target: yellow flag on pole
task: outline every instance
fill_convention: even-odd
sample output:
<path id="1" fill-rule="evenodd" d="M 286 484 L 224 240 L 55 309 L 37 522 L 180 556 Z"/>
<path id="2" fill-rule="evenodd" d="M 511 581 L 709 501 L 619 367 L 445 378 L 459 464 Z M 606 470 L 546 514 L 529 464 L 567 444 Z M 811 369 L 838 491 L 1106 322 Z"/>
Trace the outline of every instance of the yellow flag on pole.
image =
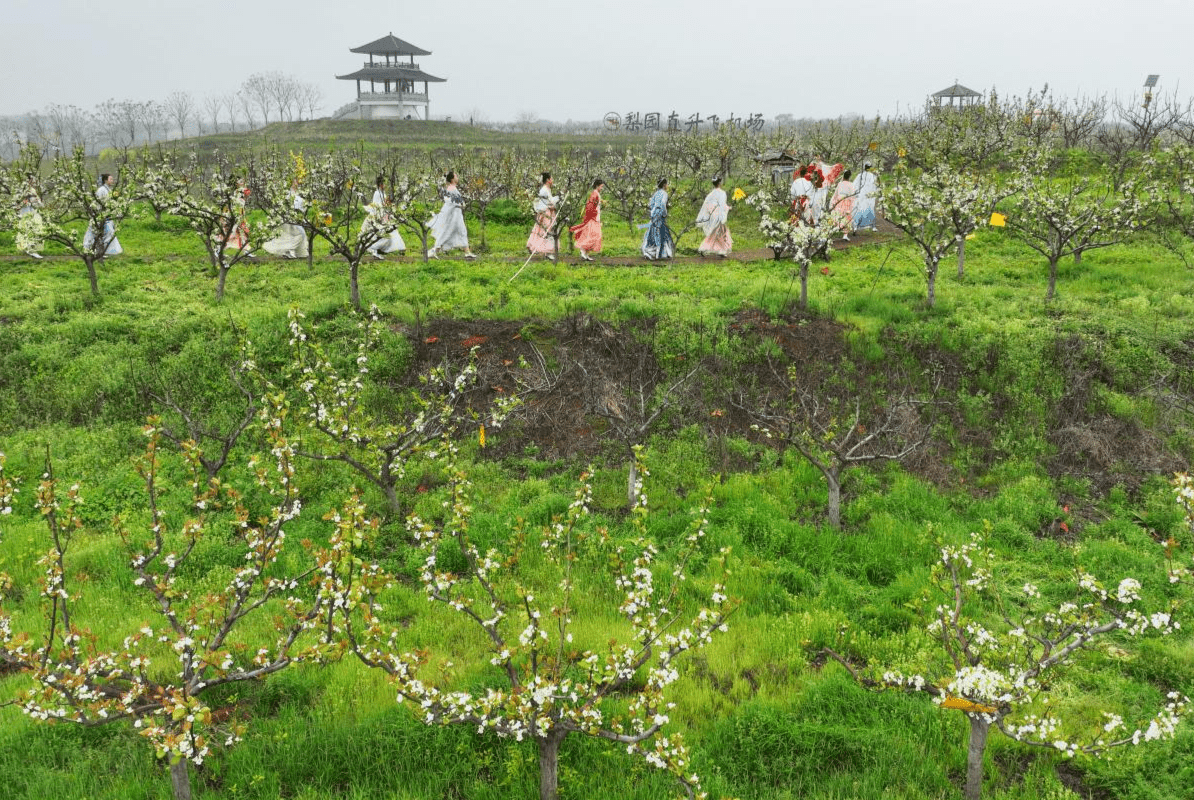
<path id="1" fill-rule="evenodd" d="M 990 226 L 1003 227 L 1006 225 L 1006 216 L 995 211 L 991 216 L 989 223 Z"/>

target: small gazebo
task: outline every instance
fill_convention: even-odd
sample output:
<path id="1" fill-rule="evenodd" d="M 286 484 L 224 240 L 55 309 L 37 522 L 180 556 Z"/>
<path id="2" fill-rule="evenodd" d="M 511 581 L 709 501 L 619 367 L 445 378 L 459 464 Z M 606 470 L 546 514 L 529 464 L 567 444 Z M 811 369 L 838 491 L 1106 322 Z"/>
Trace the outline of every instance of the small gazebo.
<path id="1" fill-rule="evenodd" d="M 394 36 L 392 32 L 380 39 L 349 50 L 354 53 L 367 54 L 369 59 L 362 68 L 350 74 L 335 76 L 342 80 L 355 80 L 357 88 L 356 116 L 361 119 L 388 118 L 416 119 L 429 120 L 429 100 L 428 83 L 447 80 L 423 72 L 413 57 L 430 55 L 430 52 Z M 421 82 L 422 91 L 416 90 Z M 368 90 L 363 86 L 368 81 Z"/>
<path id="2" fill-rule="evenodd" d="M 933 104 L 938 107 L 966 108 L 978 102 L 983 97 L 980 93 L 966 87 L 955 81 L 954 85 L 932 94 Z M 943 100 L 948 102 L 943 104 Z"/>

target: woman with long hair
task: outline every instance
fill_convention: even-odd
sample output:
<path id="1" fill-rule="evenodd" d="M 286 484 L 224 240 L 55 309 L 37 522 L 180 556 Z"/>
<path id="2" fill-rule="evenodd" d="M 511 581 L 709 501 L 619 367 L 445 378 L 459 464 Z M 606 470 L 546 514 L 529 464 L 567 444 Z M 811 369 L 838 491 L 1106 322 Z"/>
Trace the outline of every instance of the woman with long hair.
<path id="1" fill-rule="evenodd" d="M 700 255 L 713 254 L 726 257 L 732 249 L 732 238 L 727 226 L 728 213 L 730 209 L 726 193 L 721 187 L 721 176 L 713 179 L 713 187 L 705 199 L 696 221 L 706 235 L 698 248 Z"/>
<path id="2" fill-rule="evenodd" d="M 389 204 L 385 191 L 385 179 L 383 175 L 377 175 L 375 182 L 375 191 L 367 208 L 368 216 L 362 224 L 362 233 L 366 231 L 366 226 L 372 224 L 375 228 L 375 234 L 382 236 L 366 248 L 377 260 L 384 260 L 384 254 L 392 252 L 405 253 L 406 246 L 397 228 L 393 226 L 393 216 L 389 209 Z"/>
<path id="3" fill-rule="evenodd" d="M 98 237 L 90 222 L 85 232 L 83 244 L 85 249 L 94 249 L 101 259 L 110 256 L 122 254 L 123 249 L 115 235 L 115 224 L 113 220 L 109 219 L 104 221 L 102 235 Z M 106 205 L 107 198 L 111 196 L 112 188 L 115 184 L 115 174 L 104 173 L 100 175 L 99 184 L 94 195 L 101 205 Z"/>
<path id="4" fill-rule="evenodd" d="M 603 202 L 600 194 L 606 183 L 601 179 L 595 179 L 584 209 L 582 221 L 569 229 L 573 235 L 575 244 L 579 250 L 581 259 L 588 261 L 594 260 L 589 254 L 595 252 L 600 252 L 602 248 L 602 226 L 600 209 Z"/>
<path id="5" fill-rule="evenodd" d="M 674 255 L 674 244 L 671 232 L 667 224 L 668 203 L 667 181 L 665 177 L 658 182 L 656 191 L 649 201 L 649 208 L 650 220 L 641 246 L 642 254 L 649 260 L 665 259 L 670 258 Z"/>
<path id="6" fill-rule="evenodd" d="M 435 239 L 435 244 L 428 252 L 429 257 L 438 258 L 437 252 L 445 252 L 463 247 L 465 259 L 475 259 L 474 255 L 469 247 L 467 230 L 463 216 L 464 201 L 457 185 L 458 179 L 453 170 L 445 174 L 445 184 L 441 190 L 443 201 L 442 209 L 431 219 L 430 234 Z"/>
<path id="7" fill-rule="evenodd" d="M 544 254 L 549 261 L 555 261 L 556 241 L 554 227 L 560 198 L 551 193 L 553 181 L 550 172 L 543 172 L 541 184 L 534 202 L 535 222 L 527 241 L 527 249 L 533 254 Z"/>

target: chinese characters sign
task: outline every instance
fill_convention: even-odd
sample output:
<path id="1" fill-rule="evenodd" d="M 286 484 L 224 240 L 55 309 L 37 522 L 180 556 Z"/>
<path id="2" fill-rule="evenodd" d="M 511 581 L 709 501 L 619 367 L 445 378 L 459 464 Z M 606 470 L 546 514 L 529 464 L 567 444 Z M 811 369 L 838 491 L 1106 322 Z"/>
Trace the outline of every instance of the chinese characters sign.
<path id="1" fill-rule="evenodd" d="M 724 121 L 719 115 L 710 115 L 703 119 L 698 112 L 683 118 L 674 111 L 665 118 L 660 112 L 628 112 L 624 116 L 611 112 L 604 117 L 606 127 L 612 130 L 619 130 L 633 133 L 659 131 L 678 133 L 699 133 L 704 125 L 706 131 L 715 131 L 721 126 L 740 127 L 746 130 L 757 132 L 762 130 L 765 122 L 761 114 L 752 114 L 745 120 L 731 113 Z"/>

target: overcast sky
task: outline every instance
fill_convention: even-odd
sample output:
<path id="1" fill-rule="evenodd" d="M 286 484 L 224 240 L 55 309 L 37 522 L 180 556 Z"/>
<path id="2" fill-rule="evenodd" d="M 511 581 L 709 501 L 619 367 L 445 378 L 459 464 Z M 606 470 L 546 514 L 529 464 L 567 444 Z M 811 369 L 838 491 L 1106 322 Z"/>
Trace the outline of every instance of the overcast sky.
<path id="1" fill-rule="evenodd" d="M 854 113 L 885 116 L 920 106 L 927 95 L 958 81 L 972 89 L 1015 96 L 1048 83 L 1057 97 L 1102 94 L 1136 97 L 1148 72 L 1161 74 L 1161 89 L 1187 99 L 1194 91 L 1194 58 L 1190 57 L 1194 17 L 1193 0 L 911 0 L 844 0 L 814 4 L 797 0 L 414 0 L 204 0 L 0 0 L 0 114 L 16 114 L 56 103 L 91 108 L 103 99 L 160 101 L 173 91 L 189 91 L 196 99 L 233 92 L 253 72 L 277 70 L 322 88 L 326 115 L 355 98 L 355 83 L 333 78 L 357 70 L 365 57 L 348 51 L 390 33 L 433 53 L 418 60 L 425 71 L 448 80 L 430 87 L 431 115 L 461 119 L 474 113 L 489 121 L 513 120 L 526 111 L 551 120 L 595 120 L 612 111 L 689 115 L 833 117 Z"/>

